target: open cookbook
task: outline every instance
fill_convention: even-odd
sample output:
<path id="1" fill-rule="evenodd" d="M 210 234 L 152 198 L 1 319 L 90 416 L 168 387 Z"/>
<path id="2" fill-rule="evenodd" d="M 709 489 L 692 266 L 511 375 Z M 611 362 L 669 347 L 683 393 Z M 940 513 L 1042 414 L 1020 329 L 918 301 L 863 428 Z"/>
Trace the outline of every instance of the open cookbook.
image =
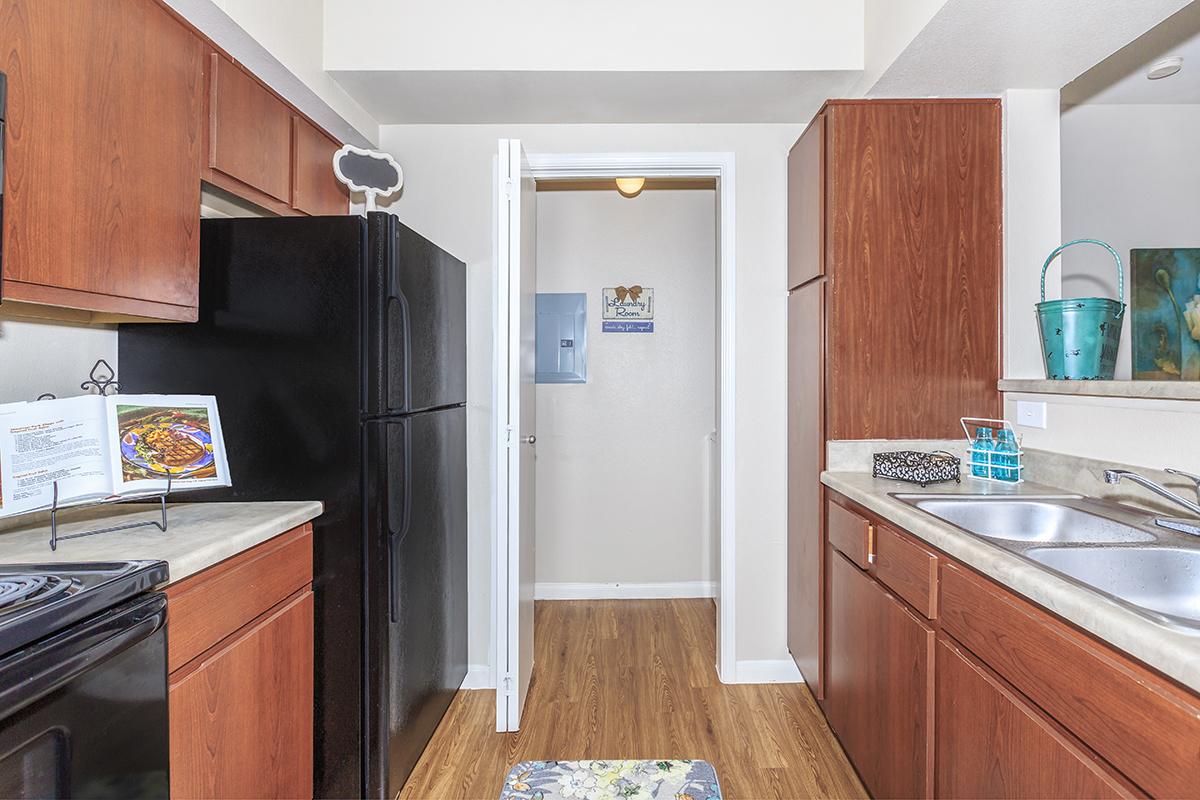
<path id="1" fill-rule="evenodd" d="M 59 507 L 101 500 L 160 494 L 170 486 L 171 492 L 232 485 L 214 396 L 120 395 L 88 396 L 0 405 L 0 518 L 53 507 L 56 482 Z"/>

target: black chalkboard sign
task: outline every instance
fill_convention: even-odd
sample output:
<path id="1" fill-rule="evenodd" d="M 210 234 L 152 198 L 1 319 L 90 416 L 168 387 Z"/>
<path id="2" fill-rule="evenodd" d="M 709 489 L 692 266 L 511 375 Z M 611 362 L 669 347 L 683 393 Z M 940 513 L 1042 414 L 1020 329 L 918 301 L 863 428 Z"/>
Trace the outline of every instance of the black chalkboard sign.
<path id="1" fill-rule="evenodd" d="M 333 166 L 336 177 L 353 192 L 360 192 L 366 195 L 367 211 L 376 210 L 376 198 L 387 197 L 399 190 L 403 182 L 403 174 L 399 165 L 389 154 L 360 148 L 352 145 L 345 145 L 334 154 Z"/>

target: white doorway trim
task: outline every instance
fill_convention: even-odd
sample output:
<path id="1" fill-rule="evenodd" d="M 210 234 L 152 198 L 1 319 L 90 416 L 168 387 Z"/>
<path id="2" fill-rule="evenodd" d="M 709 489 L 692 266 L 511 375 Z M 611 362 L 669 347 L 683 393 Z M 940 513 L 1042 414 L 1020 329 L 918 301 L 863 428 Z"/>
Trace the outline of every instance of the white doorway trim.
<path id="1" fill-rule="evenodd" d="M 738 683 L 736 652 L 735 572 L 735 406 L 736 348 L 735 156 L 732 152 L 692 153 L 643 153 L 563 154 L 530 154 L 528 158 L 535 179 L 576 179 L 639 176 L 651 178 L 683 178 L 712 177 L 716 179 L 718 204 L 718 267 L 720 296 L 720 344 L 719 363 L 720 407 L 719 524 L 720 528 L 716 667 L 720 680 L 725 683 Z M 495 531 L 501 530 L 496 519 Z"/>

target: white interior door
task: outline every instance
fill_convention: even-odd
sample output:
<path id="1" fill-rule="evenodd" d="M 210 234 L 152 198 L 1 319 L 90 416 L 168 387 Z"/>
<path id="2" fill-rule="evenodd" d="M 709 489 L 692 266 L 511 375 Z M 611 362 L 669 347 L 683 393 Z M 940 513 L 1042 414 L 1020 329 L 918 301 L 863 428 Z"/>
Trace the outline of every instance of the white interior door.
<path id="1" fill-rule="evenodd" d="M 497 203 L 497 400 L 497 484 L 496 619 L 497 731 L 517 731 L 532 672 L 534 656 L 534 526 L 535 392 L 536 195 L 533 176 L 519 140 L 501 139 L 498 148 Z"/>

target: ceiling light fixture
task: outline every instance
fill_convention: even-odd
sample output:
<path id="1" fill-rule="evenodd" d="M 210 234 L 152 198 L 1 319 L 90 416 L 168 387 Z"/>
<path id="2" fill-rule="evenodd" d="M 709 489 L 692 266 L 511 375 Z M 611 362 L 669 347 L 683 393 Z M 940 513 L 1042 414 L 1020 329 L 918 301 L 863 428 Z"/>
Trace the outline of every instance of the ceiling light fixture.
<path id="1" fill-rule="evenodd" d="M 620 193 L 627 197 L 633 197 L 640 193 L 644 187 L 645 181 L 645 177 L 624 177 L 620 178 L 616 178 L 616 185 Z"/>
<path id="2" fill-rule="evenodd" d="M 1179 72 L 1182 67 L 1183 61 L 1183 57 L 1169 57 L 1156 62 L 1151 65 L 1147 73 L 1148 80 L 1156 80 L 1172 76 Z"/>

